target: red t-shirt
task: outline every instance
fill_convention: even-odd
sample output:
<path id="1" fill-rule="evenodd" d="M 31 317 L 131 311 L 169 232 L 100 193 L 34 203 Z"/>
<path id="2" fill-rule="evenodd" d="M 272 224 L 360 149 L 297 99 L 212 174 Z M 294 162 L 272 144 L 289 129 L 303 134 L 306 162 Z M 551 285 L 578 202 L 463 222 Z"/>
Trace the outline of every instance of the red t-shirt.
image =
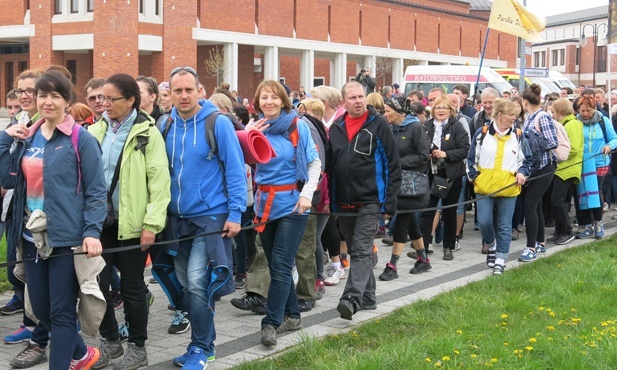
<path id="1" fill-rule="evenodd" d="M 353 118 L 348 115 L 345 121 L 345 126 L 346 124 L 348 138 L 349 142 L 351 142 L 365 122 L 368 115 L 368 109 L 361 117 Z"/>

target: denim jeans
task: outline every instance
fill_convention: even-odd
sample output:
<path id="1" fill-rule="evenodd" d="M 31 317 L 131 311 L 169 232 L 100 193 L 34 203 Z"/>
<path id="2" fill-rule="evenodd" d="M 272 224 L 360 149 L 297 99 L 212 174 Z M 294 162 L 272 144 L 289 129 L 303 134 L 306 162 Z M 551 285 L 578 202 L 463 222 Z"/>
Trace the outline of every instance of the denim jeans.
<path id="1" fill-rule="evenodd" d="M 212 264 L 210 260 L 214 250 L 231 250 L 232 238 L 224 238 L 220 235 L 200 236 L 191 240 L 180 242 L 177 255 L 174 259 L 174 264 L 178 280 L 184 288 L 184 301 L 188 303 L 188 311 L 192 328 L 190 345 L 200 347 L 209 355 L 214 355 L 214 343 L 216 336 L 214 321 L 215 300 L 210 288 L 212 281 L 211 270 L 207 267 Z M 203 229 L 195 228 L 189 236 L 215 231 L 222 230 L 227 217 L 218 216 L 209 219 L 207 224 Z M 230 278 L 233 271 L 229 271 Z M 216 263 L 223 263 L 221 260 Z M 232 261 L 224 261 L 229 262 L 230 266 Z"/>
<path id="2" fill-rule="evenodd" d="M 512 232 L 512 219 L 516 203 L 516 197 L 490 197 L 478 196 L 477 204 L 478 210 L 478 220 L 483 241 L 491 245 L 494 240 L 497 232 L 496 244 L 497 248 L 496 257 L 506 260 L 509 254 Z M 496 210 L 496 214 L 494 214 L 494 207 Z"/>
<path id="3" fill-rule="evenodd" d="M 267 314 L 262 320 L 261 327 L 268 325 L 278 328 L 282 322 L 285 315 L 293 317 L 300 317 L 297 301 L 297 296 L 292 277 L 292 266 L 307 225 L 308 215 L 294 215 L 286 216 L 269 223 L 260 235 L 262 246 L 268 262 L 270 275 L 270 285 L 268 293 Z"/>

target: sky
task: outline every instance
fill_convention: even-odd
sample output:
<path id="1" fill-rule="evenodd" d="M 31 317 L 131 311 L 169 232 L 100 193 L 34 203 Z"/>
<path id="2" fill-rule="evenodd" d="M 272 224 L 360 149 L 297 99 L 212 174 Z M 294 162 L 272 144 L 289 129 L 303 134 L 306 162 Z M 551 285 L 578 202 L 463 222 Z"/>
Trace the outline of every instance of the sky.
<path id="1" fill-rule="evenodd" d="M 543 17 L 575 11 L 583 9 L 606 5 L 608 6 L 608 0 L 526 0 L 526 8 L 537 16 Z M 524 0 L 517 0 L 523 5 Z"/>

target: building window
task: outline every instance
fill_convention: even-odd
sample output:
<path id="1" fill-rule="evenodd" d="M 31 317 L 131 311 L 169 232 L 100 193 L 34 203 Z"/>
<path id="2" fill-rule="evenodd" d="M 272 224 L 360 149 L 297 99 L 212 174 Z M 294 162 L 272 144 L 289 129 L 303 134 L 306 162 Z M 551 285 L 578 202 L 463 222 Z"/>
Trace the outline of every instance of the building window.
<path id="1" fill-rule="evenodd" d="M 87 12 L 93 12 L 94 8 L 94 0 L 87 0 Z"/>
<path id="2" fill-rule="evenodd" d="M 144 11 L 144 0 L 139 0 L 139 13 L 141 14 L 145 14 Z"/>
<path id="3" fill-rule="evenodd" d="M 19 61 L 18 64 L 18 72 L 20 73 L 28 69 L 28 62 L 26 61 Z"/>
<path id="4" fill-rule="evenodd" d="M 55 0 L 54 3 L 54 14 L 62 14 L 62 0 Z"/>
<path id="5" fill-rule="evenodd" d="M 279 82 L 283 85 L 285 85 L 286 78 L 284 77 L 279 77 Z"/>
<path id="6" fill-rule="evenodd" d="M 79 11 L 79 0 L 70 0 L 70 12 L 73 13 L 78 13 Z"/>
<path id="7" fill-rule="evenodd" d="M 155 0 L 155 15 L 158 16 L 160 15 L 160 4 L 161 6 L 160 2 L 162 1 L 159 0 Z"/>
<path id="8" fill-rule="evenodd" d="M 597 51 L 597 72 L 606 72 L 607 70 L 607 47 L 605 46 L 598 46 Z"/>
<path id="9" fill-rule="evenodd" d="M 551 58 L 552 62 L 552 66 L 557 66 L 558 64 L 558 58 L 559 50 L 552 50 L 552 54 Z"/>
<path id="10" fill-rule="evenodd" d="M 560 56 L 560 61 L 559 65 L 561 66 L 565 66 L 565 49 L 561 49 L 559 52 Z"/>
<path id="11" fill-rule="evenodd" d="M 576 48 L 575 57 L 575 64 L 577 67 L 580 63 L 580 47 L 578 47 Z"/>
<path id="12" fill-rule="evenodd" d="M 313 86 L 315 87 L 324 85 L 325 83 L 325 78 L 323 77 L 315 77 L 313 82 Z"/>
<path id="13" fill-rule="evenodd" d="M 67 60 L 66 62 L 66 66 L 70 73 L 71 73 L 71 77 L 73 85 L 75 85 L 77 81 L 76 79 L 77 77 L 77 61 L 75 60 Z"/>
<path id="14" fill-rule="evenodd" d="M 534 67 L 537 68 L 545 67 L 546 63 L 545 64 L 546 55 L 546 51 L 543 51 L 539 52 L 535 52 L 534 55 Z"/>

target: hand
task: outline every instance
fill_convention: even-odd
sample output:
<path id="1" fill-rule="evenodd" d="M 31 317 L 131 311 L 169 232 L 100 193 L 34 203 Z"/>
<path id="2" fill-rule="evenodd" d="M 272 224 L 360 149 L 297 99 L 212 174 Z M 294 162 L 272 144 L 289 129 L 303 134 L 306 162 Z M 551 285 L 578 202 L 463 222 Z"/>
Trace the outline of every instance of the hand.
<path id="1" fill-rule="evenodd" d="M 14 138 L 21 139 L 26 139 L 29 135 L 29 130 L 25 124 L 18 124 L 10 127 L 5 130 L 7 134 Z"/>
<path id="2" fill-rule="evenodd" d="M 323 206 L 323 213 L 330 213 L 330 208 L 329 204 L 327 204 Z"/>
<path id="3" fill-rule="evenodd" d="M 155 239 L 155 234 L 150 231 L 143 229 L 141 234 L 140 241 L 141 246 L 142 244 L 141 251 L 145 251 L 154 243 Z"/>
<path id="4" fill-rule="evenodd" d="M 295 207 L 292 211 L 292 213 L 296 211 L 296 209 L 298 214 L 303 214 L 308 210 L 311 208 L 311 200 L 308 199 L 302 196 L 300 196 Z"/>
<path id="5" fill-rule="evenodd" d="M 222 235 L 224 237 L 232 238 L 236 236 L 241 230 L 241 226 L 240 223 L 230 222 L 232 221 L 226 221 L 223 228 L 225 230 Z"/>
<path id="6" fill-rule="evenodd" d="M 270 125 L 266 123 L 266 118 L 263 118 L 259 120 L 254 122 L 250 122 L 246 125 L 245 130 L 256 130 L 260 132 L 262 132 L 267 129 Z"/>
<path id="7" fill-rule="evenodd" d="M 102 254 L 102 246 L 100 240 L 96 238 L 90 237 L 85 237 L 83 241 L 82 248 L 83 251 L 87 253 L 86 256 L 88 258 L 99 256 Z"/>
<path id="8" fill-rule="evenodd" d="M 526 181 L 526 177 L 521 173 L 517 173 L 516 176 L 516 181 L 518 185 L 524 185 Z"/>
<path id="9" fill-rule="evenodd" d="M 444 151 L 438 150 L 434 150 L 432 154 L 434 156 L 432 157 L 439 158 L 437 159 L 443 158 L 445 159 L 447 155 L 446 154 Z"/>
<path id="10" fill-rule="evenodd" d="M 611 151 L 611 149 L 609 145 L 605 145 L 602 149 L 602 153 L 605 154 L 609 154 Z"/>

